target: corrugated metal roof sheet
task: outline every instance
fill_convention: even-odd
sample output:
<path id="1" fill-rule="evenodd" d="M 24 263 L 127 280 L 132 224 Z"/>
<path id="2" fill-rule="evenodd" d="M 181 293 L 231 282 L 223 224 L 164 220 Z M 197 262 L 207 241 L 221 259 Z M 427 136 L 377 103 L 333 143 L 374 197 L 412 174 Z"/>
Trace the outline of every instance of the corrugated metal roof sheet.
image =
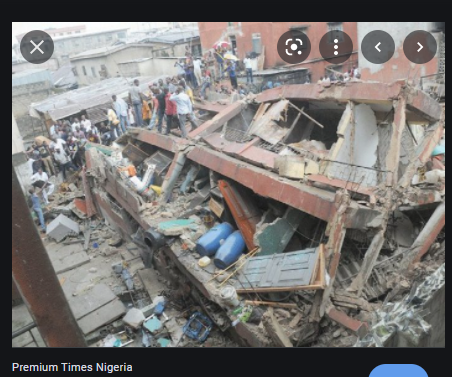
<path id="1" fill-rule="evenodd" d="M 53 96 L 39 103 L 34 103 L 30 105 L 31 110 L 29 115 L 38 116 L 36 111 L 43 114 L 47 113 L 54 121 L 82 112 L 100 105 L 106 104 L 111 102 L 111 97 L 114 93 L 119 97 L 126 98 L 135 78 L 140 81 L 140 88 L 145 92 L 149 90 L 148 86 L 160 78 L 164 79 L 167 75 L 152 77 L 144 77 L 126 78 L 120 77 L 104 80 L 92 85 L 63 93 L 59 95 Z"/>

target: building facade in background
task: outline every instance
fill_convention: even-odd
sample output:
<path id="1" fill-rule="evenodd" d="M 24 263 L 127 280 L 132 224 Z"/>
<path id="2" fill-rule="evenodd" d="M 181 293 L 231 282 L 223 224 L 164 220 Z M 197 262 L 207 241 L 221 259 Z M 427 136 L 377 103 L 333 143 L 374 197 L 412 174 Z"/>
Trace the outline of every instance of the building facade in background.
<path id="1" fill-rule="evenodd" d="M 230 42 L 234 48 L 237 55 L 240 59 L 244 58 L 246 54 L 253 51 L 260 54 L 265 45 L 265 58 L 264 67 L 265 69 L 288 65 L 279 56 L 277 50 L 277 44 L 278 40 L 282 34 L 290 30 L 299 30 L 306 34 L 310 40 L 311 44 L 311 52 L 309 57 L 306 61 L 296 66 L 310 69 L 311 81 L 316 81 L 322 76 L 329 72 L 324 69 L 331 65 L 322 58 L 319 51 L 319 42 L 323 35 L 332 30 L 340 30 L 348 34 L 352 40 L 354 46 L 357 46 L 357 22 L 198 22 L 198 24 L 203 52 L 211 49 L 215 42 L 222 40 Z M 357 48 L 354 48 L 356 52 L 351 55 L 350 59 L 341 66 L 335 66 L 334 69 L 341 71 L 350 69 L 353 65 L 357 63 Z"/>
<path id="2" fill-rule="evenodd" d="M 441 80 L 443 78 L 436 75 L 444 76 L 445 81 L 445 27 L 445 23 L 429 22 L 358 22 L 358 42 L 360 47 L 363 38 L 370 32 L 376 30 L 381 30 L 386 32 L 391 35 L 395 43 L 395 52 L 392 58 L 386 64 L 374 64 L 370 62 L 359 52 L 359 66 L 363 80 L 369 80 L 389 83 L 401 79 L 414 79 L 417 83 L 422 77 L 429 76 L 425 79 Z M 418 65 L 411 62 L 407 59 L 403 51 L 403 44 L 405 39 L 408 35 L 417 30 L 423 30 L 433 34 L 438 44 L 438 48 L 436 56 L 426 64 Z"/>

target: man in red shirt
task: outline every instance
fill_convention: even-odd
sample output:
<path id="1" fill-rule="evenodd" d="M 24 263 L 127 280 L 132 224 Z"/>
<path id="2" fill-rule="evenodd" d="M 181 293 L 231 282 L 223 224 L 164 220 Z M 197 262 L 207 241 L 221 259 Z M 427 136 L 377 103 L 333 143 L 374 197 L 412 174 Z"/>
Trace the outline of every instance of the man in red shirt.
<path id="1" fill-rule="evenodd" d="M 169 100 L 171 94 L 168 87 L 165 87 L 163 91 L 164 91 L 165 97 L 165 105 L 166 103 L 165 113 L 167 117 L 167 124 L 166 131 L 165 135 L 169 135 L 171 129 L 173 118 L 177 113 L 177 106 L 175 102 Z"/>

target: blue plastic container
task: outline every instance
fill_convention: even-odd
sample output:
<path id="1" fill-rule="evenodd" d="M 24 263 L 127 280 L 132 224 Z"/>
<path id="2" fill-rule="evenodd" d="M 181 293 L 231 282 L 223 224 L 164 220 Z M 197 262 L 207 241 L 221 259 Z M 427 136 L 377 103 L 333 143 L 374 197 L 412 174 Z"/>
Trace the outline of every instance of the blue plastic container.
<path id="1" fill-rule="evenodd" d="M 205 234 L 199 239 L 196 245 L 197 252 L 202 256 L 213 256 L 219 248 L 221 244 L 220 243 L 221 240 L 226 240 L 231 233 L 235 230 L 229 223 L 225 222 L 213 227 Z"/>
<path id="2" fill-rule="evenodd" d="M 214 263 L 216 267 L 223 270 L 239 259 L 244 251 L 246 246 L 243 238 L 240 231 L 236 231 L 231 234 L 221 246 L 218 250 L 216 254 L 214 259 Z"/>

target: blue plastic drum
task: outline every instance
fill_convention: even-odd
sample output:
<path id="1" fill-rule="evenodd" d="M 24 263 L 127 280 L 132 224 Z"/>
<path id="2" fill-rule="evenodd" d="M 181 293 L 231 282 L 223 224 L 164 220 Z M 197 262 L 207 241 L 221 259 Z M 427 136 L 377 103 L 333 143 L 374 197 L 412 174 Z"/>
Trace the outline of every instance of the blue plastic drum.
<path id="1" fill-rule="evenodd" d="M 225 222 L 215 226 L 211 229 L 199 239 L 196 245 L 196 249 L 198 253 L 202 256 L 213 256 L 220 247 L 220 241 L 225 240 L 231 235 L 234 229 L 229 223 Z"/>
<path id="2" fill-rule="evenodd" d="M 244 251 L 246 246 L 243 238 L 240 231 L 236 231 L 231 234 L 221 246 L 218 250 L 215 256 L 214 261 L 215 266 L 220 269 L 225 269 L 237 260 L 241 256 Z"/>

